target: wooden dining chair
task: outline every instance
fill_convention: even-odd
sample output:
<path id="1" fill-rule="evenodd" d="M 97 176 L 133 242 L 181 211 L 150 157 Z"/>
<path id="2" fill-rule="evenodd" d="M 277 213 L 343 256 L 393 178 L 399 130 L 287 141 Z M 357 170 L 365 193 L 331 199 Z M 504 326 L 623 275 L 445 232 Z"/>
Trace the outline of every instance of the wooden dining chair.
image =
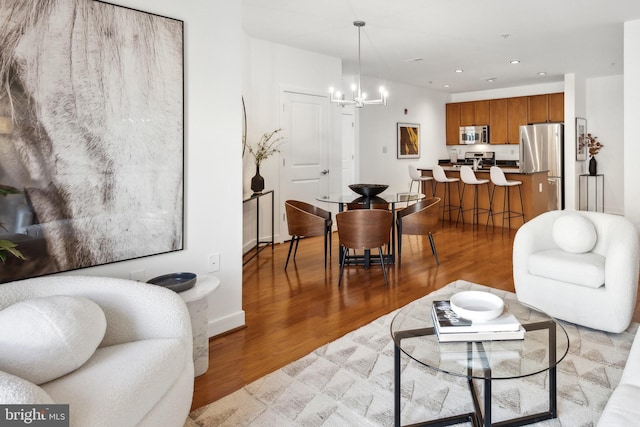
<path id="1" fill-rule="evenodd" d="M 385 284 L 388 285 L 385 263 L 385 258 L 382 247 L 389 244 L 390 240 L 390 233 L 392 225 L 392 214 L 389 210 L 375 209 L 358 209 L 337 213 L 336 219 L 340 244 L 344 249 L 342 255 L 340 266 L 340 272 L 338 286 L 340 286 L 343 275 L 344 267 L 347 253 L 349 249 L 356 249 L 369 250 L 378 248 Z"/>
<path id="2" fill-rule="evenodd" d="M 432 252 L 435 258 L 437 265 L 439 265 L 439 261 L 432 232 L 435 228 L 438 221 L 437 213 L 431 208 L 437 205 L 441 199 L 438 197 L 433 197 L 424 199 L 397 212 L 396 217 L 396 223 L 398 246 L 398 266 L 401 267 L 402 245 L 402 238 L 403 234 L 410 235 L 428 235 Z"/>
<path id="3" fill-rule="evenodd" d="M 292 236 L 285 265 L 285 271 L 286 271 L 294 244 L 295 242 L 295 248 L 293 258 L 295 259 L 300 239 L 304 237 L 319 236 L 324 236 L 324 257 L 325 269 L 327 265 L 327 248 L 329 248 L 329 254 L 331 255 L 332 230 L 333 220 L 332 222 L 331 212 L 305 202 L 294 200 L 287 200 L 285 204 L 288 232 Z"/>

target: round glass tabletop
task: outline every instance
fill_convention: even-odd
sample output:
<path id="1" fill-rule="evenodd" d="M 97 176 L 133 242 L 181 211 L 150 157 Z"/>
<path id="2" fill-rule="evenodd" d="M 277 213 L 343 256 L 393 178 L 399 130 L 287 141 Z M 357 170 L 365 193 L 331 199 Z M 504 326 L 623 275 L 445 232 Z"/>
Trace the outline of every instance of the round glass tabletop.
<path id="1" fill-rule="evenodd" d="M 465 342 L 440 342 L 434 330 L 432 307 L 434 301 L 447 300 L 456 292 L 429 295 L 403 308 L 395 315 L 390 328 L 395 345 L 410 358 L 424 365 L 443 372 L 467 378 L 486 379 L 510 379 L 527 376 L 546 371 L 558 364 L 566 356 L 569 346 L 569 338 L 564 328 L 551 317 L 533 308 L 518 302 L 515 296 L 503 298 L 505 307 L 510 313 L 514 315 L 526 331 L 523 339 Z"/>

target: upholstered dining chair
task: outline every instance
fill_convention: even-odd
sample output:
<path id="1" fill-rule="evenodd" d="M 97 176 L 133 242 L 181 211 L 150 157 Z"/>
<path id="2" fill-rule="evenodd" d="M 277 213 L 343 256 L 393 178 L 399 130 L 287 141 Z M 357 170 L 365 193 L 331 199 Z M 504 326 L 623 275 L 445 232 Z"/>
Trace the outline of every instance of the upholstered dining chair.
<path id="1" fill-rule="evenodd" d="M 439 265 L 439 261 L 432 232 L 435 229 L 438 218 L 436 212 L 431 208 L 437 205 L 441 200 L 438 196 L 421 200 L 397 212 L 396 217 L 396 221 L 398 252 L 398 265 L 401 266 L 402 254 L 402 235 L 427 235 L 430 243 L 431 249 L 437 265 Z"/>
<path id="2" fill-rule="evenodd" d="M 327 263 L 327 248 L 329 248 L 329 253 L 331 256 L 332 228 L 333 224 L 331 212 L 305 202 L 294 200 L 287 200 L 285 204 L 288 232 L 292 236 L 285 265 L 285 271 L 286 271 L 294 244 L 295 242 L 295 248 L 293 257 L 295 261 L 300 238 L 315 236 L 324 236 L 324 263 L 326 269 Z"/>
<path id="3" fill-rule="evenodd" d="M 339 241 L 343 251 L 340 266 L 340 270 L 338 286 L 340 286 L 343 275 L 344 267 L 348 250 L 352 249 L 356 250 L 360 249 L 365 250 L 378 249 L 385 284 L 388 285 L 383 250 L 383 246 L 388 245 L 390 241 L 390 235 L 392 224 L 392 215 L 391 211 L 379 209 L 357 209 L 338 213 L 336 217 Z"/>

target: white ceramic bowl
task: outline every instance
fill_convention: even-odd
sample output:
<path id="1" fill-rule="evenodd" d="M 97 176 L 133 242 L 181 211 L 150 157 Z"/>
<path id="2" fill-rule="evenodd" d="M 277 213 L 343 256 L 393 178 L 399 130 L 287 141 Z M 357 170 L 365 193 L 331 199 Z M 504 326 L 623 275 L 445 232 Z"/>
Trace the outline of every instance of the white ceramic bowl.
<path id="1" fill-rule="evenodd" d="M 450 302 L 452 310 L 461 317 L 467 319 L 474 321 L 486 321 L 494 319 L 502 314 L 504 306 L 503 300 L 499 297 L 488 292 L 476 291 L 465 291 L 454 294 L 451 298 Z"/>

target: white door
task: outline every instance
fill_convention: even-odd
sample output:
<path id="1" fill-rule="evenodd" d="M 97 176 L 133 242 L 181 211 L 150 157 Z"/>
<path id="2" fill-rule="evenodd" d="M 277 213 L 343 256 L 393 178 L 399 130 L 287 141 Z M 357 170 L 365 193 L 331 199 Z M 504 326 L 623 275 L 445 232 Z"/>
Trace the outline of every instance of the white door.
<path id="1" fill-rule="evenodd" d="M 317 206 L 321 204 L 315 199 L 318 195 L 327 194 L 329 189 L 329 147 L 330 129 L 328 117 L 329 100 L 327 96 L 300 93 L 282 90 L 282 108 L 280 122 L 285 141 L 280 148 L 281 165 L 280 184 L 280 204 L 282 208 L 280 218 L 281 223 L 280 228 L 283 240 L 288 239 L 284 205 L 285 200 L 293 199 L 303 201 Z"/>
<path id="2" fill-rule="evenodd" d="M 342 178 L 341 187 L 345 188 L 349 185 L 355 183 L 355 122 L 353 113 L 342 113 Z"/>

